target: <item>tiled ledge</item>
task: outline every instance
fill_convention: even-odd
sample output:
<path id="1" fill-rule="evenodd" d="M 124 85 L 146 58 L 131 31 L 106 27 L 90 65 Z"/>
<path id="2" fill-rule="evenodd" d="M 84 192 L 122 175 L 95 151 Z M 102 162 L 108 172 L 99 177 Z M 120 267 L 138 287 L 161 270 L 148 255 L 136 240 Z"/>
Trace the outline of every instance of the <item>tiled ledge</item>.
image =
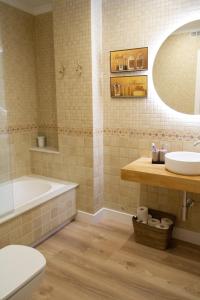
<path id="1" fill-rule="evenodd" d="M 29 149 L 30 151 L 37 152 L 41 152 L 54 154 L 58 154 L 60 153 L 57 148 L 51 147 L 47 147 L 41 148 L 37 147 L 33 147 Z"/>

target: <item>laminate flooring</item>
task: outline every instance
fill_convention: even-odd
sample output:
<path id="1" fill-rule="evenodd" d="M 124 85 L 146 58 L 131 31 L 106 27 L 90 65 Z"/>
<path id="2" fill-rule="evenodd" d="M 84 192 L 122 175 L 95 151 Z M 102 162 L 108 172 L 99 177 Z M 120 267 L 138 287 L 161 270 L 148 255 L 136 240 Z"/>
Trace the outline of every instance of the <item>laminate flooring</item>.
<path id="1" fill-rule="evenodd" d="M 36 248 L 44 254 L 47 260 L 47 265 L 45 275 L 40 287 L 34 295 L 32 300 L 142 300 L 200 300 L 200 247 L 195 246 L 182 242 L 174 242 L 174 247 L 166 251 L 162 251 L 141 245 L 136 243 L 131 229 L 119 223 L 108 221 L 94 225 L 74 221 L 50 238 Z"/>

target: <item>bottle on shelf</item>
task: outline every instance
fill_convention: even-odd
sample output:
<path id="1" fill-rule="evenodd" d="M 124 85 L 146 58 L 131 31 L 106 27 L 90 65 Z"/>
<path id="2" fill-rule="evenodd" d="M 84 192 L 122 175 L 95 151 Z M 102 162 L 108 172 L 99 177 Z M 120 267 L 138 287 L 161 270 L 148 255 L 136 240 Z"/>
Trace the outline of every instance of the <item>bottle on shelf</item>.
<path id="1" fill-rule="evenodd" d="M 127 66 L 128 70 L 134 70 L 135 68 L 135 57 L 134 56 L 130 56 L 128 57 Z"/>
<path id="2" fill-rule="evenodd" d="M 124 61 L 123 56 L 120 56 L 119 59 L 119 71 L 123 71 L 124 65 L 123 66 Z"/>
<path id="3" fill-rule="evenodd" d="M 121 95 L 121 85 L 120 84 L 116 82 L 113 86 L 114 96 L 117 97 Z"/>
<path id="4" fill-rule="evenodd" d="M 125 72 L 128 68 L 128 60 L 127 56 L 124 56 L 123 59 L 123 70 L 125 70 Z"/>
<path id="5" fill-rule="evenodd" d="M 137 57 L 136 58 L 136 69 L 143 69 L 144 67 L 144 58 L 143 54 L 139 53 Z"/>
<path id="6" fill-rule="evenodd" d="M 117 56 L 116 55 L 113 61 L 114 63 L 114 67 L 115 71 L 119 71 L 119 57 Z"/>

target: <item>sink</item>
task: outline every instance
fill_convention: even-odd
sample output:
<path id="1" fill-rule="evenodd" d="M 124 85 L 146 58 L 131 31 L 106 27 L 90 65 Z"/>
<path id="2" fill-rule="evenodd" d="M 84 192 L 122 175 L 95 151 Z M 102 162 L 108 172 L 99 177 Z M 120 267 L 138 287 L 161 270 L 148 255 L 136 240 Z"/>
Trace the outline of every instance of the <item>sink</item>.
<path id="1" fill-rule="evenodd" d="M 180 151 L 178 152 L 170 152 L 165 155 L 165 167 L 168 171 L 179 174 L 186 175 L 200 175 L 200 153 L 194 152 L 190 152 Z"/>

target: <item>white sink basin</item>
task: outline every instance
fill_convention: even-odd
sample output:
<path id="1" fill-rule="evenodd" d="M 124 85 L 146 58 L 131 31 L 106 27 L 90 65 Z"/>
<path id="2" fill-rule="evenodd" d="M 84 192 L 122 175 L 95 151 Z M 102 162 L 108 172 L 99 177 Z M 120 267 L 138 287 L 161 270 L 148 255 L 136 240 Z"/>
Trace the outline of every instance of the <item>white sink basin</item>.
<path id="1" fill-rule="evenodd" d="M 170 152 L 165 155 L 165 166 L 168 171 L 179 174 L 186 175 L 200 175 L 200 153 L 194 152 L 188 152 L 180 151 L 178 152 Z"/>

